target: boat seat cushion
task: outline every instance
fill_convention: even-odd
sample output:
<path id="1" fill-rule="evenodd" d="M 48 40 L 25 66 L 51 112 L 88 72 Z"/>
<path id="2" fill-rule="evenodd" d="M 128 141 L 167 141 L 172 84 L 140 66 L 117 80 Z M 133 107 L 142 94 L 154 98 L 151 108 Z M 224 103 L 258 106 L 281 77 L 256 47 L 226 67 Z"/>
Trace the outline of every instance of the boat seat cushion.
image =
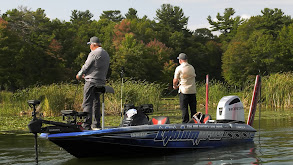
<path id="1" fill-rule="evenodd" d="M 154 116 L 149 122 L 150 125 L 159 125 L 166 124 L 170 124 L 170 122 L 169 117 L 163 116 Z"/>

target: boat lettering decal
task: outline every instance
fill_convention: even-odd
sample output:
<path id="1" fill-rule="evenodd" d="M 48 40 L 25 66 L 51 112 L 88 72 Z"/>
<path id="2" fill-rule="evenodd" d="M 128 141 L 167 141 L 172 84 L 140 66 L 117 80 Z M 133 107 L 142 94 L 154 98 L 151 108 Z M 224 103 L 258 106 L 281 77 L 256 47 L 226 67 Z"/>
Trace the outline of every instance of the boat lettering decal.
<path id="1" fill-rule="evenodd" d="M 193 145 L 197 145 L 199 144 L 201 140 L 221 140 L 224 134 L 224 131 L 201 131 L 199 134 L 198 138 L 196 140 L 194 144 L 193 142 Z"/>
<path id="2" fill-rule="evenodd" d="M 235 111 L 240 110 L 244 110 L 244 107 L 242 106 L 240 107 L 236 107 L 228 108 L 228 111 Z"/>
<path id="3" fill-rule="evenodd" d="M 176 126 L 168 126 L 166 127 L 159 127 L 160 130 L 157 133 L 154 139 L 154 142 L 162 142 L 164 147 L 165 146 L 170 142 L 181 141 L 190 141 L 194 144 L 192 145 L 197 145 L 202 141 L 206 140 L 215 141 L 219 141 L 223 139 L 250 139 L 254 137 L 254 132 L 248 132 L 228 131 L 203 131 L 183 130 L 176 130 Z M 179 127 L 182 129 L 185 127 Z M 169 129 L 172 128 L 174 129 Z"/>
<path id="4" fill-rule="evenodd" d="M 165 146 L 167 145 L 169 141 L 192 141 L 196 140 L 199 132 L 197 131 L 192 131 L 186 130 L 188 131 L 180 130 L 159 130 L 155 138 L 154 139 L 155 142 L 163 142 L 163 146 Z M 176 129 L 176 126 L 173 127 Z M 170 126 L 167 127 L 170 128 Z M 162 127 L 159 128 L 162 129 Z"/>
<path id="5" fill-rule="evenodd" d="M 147 132 L 139 132 L 137 133 L 131 133 L 131 135 L 130 136 L 135 138 L 136 137 L 145 137 L 147 134 Z"/>
<path id="6" fill-rule="evenodd" d="M 236 126 L 236 129 L 245 129 L 247 127 L 243 126 Z"/>

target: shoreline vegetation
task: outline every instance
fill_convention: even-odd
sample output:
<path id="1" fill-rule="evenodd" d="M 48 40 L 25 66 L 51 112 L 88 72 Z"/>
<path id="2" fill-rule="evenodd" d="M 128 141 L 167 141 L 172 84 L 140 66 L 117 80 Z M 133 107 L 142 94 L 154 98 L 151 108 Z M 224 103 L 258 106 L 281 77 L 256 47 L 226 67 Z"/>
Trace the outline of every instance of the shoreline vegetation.
<path id="1" fill-rule="evenodd" d="M 14 92 L 0 91 L 0 114 L 1 118 L 6 118 L 1 120 L 1 131 L 6 130 L 25 130 L 30 119 L 32 109 L 27 105 L 27 100 L 38 99 L 41 103 L 36 110 L 41 113 L 46 119 L 61 116 L 60 111 L 66 109 L 72 109 L 77 111 L 81 111 L 83 84 L 82 82 L 78 84 L 68 84 L 64 83 L 58 84 L 53 84 L 46 86 L 37 86 L 28 88 Z M 121 87 L 123 92 L 123 104 L 131 103 L 137 106 L 150 103 L 154 105 L 154 114 L 159 115 L 163 113 L 166 115 L 173 116 L 175 122 L 180 122 L 180 111 L 173 111 L 179 108 L 179 103 L 176 91 L 170 92 L 173 89 L 167 89 L 166 85 L 163 84 L 149 83 L 145 81 L 136 81 L 129 79 L 124 82 L 122 87 L 121 81 L 111 81 L 106 84 L 114 88 L 115 94 L 105 94 L 105 115 L 109 119 L 107 125 L 116 127 L 120 120 L 121 104 Z M 262 108 L 271 110 L 288 109 L 293 107 L 293 102 L 291 98 L 293 94 L 293 73 L 290 72 L 286 73 L 278 73 L 268 76 L 262 77 L 262 92 L 261 96 Z M 254 82 L 247 82 L 245 86 L 241 88 L 242 89 L 229 86 L 225 83 L 219 81 L 211 80 L 209 84 L 209 106 L 214 110 L 222 96 L 235 95 L 239 96 L 245 107 L 245 113 L 248 113 L 249 106 L 251 101 Z M 200 81 L 197 85 L 197 107 L 198 111 L 205 112 L 205 83 Z M 20 119 L 14 123 L 24 123 L 22 124 L 13 124 L 12 118 L 16 118 Z"/>

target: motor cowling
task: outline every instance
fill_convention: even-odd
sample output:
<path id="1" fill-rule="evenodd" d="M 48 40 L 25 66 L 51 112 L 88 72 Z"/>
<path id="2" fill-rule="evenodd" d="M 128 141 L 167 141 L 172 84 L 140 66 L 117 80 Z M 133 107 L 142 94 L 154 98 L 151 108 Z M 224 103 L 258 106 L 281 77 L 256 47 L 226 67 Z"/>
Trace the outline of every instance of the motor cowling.
<path id="1" fill-rule="evenodd" d="M 217 121 L 220 122 L 231 122 L 231 121 L 235 122 L 244 123 L 245 122 L 244 115 L 244 109 L 243 104 L 238 96 L 224 96 L 219 102 L 217 108 Z"/>

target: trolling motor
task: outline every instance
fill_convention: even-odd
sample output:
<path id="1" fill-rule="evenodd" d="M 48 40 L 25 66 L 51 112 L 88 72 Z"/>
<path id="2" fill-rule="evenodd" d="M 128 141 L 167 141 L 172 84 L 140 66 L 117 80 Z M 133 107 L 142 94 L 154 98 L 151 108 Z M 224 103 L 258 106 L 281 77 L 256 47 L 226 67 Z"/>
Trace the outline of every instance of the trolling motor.
<path id="1" fill-rule="evenodd" d="M 39 122 L 37 122 L 36 111 L 36 106 L 40 104 L 40 101 L 38 100 L 29 100 L 28 103 L 31 108 L 33 108 L 32 116 L 33 118 L 31 122 L 29 124 L 29 129 L 31 133 L 34 133 L 35 145 L 35 152 L 36 156 L 35 159 L 37 165 L 38 163 L 38 151 L 37 138 L 37 134 L 40 130 L 41 126 L 41 123 Z"/>
<path id="2" fill-rule="evenodd" d="M 40 100 L 29 100 L 28 102 L 29 106 L 34 109 L 33 110 L 32 114 L 33 118 L 32 121 L 28 124 L 29 130 L 30 132 L 35 134 L 40 133 L 49 133 L 51 134 L 58 133 L 79 132 L 83 130 L 81 124 L 81 122 L 78 122 L 78 119 L 83 119 L 89 114 L 86 112 L 79 112 L 72 110 L 63 110 L 61 111 L 63 119 L 67 121 L 67 123 L 59 122 L 44 120 L 40 118 L 37 118 L 36 114 L 37 114 L 36 110 L 36 106 L 40 104 Z M 112 87 L 106 86 L 96 86 L 96 92 L 101 93 L 102 93 L 102 127 L 104 130 L 104 111 L 105 107 L 104 102 L 104 94 L 107 93 L 114 93 L 114 89 Z M 43 127 L 42 127 L 42 124 L 48 124 L 51 126 Z"/>
<path id="3" fill-rule="evenodd" d="M 37 117 L 36 107 L 40 104 L 40 101 L 38 100 L 28 100 L 29 108 L 30 106 L 33 110 L 32 115 L 33 118 L 28 125 L 29 131 L 34 134 L 35 146 L 35 153 L 36 155 L 35 160 L 37 165 L 38 163 L 38 153 L 37 134 L 40 133 L 45 133 L 43 132 L 50 133 L 70 132 L 80 132 L 81 130 L 80 126 L 75 123 L 71 122 L 66 123 L 50 121 L 41 119 Z M 49 126 L 42 128 L 42 124 L 44 123 L 45 124 L 50 124 L 54 126 Z M 76 121 L 76 117 L 74 117 L 75 120 L 73 121 Z M 81 117 L 84 114 L 80 114 Z"/>
<path id="4" fill-rule="evenodd" d="M 80 126 L 77 125 L 72 123 L 64 123 L 51 121 L 45 120 L 38 118 L 37 117 L 36 107 L 40 104 L 40 101 L 38 100 L 28 100 L 29 108 L 30 106 L 33 110 L 32 115 L 33 118 L 28 125 L 29 131 L 34 134 L 35 146 L 35 153 L 36 157 L 35 158 L 36 164 L 38 164 L 38 153 L 37 134 L 40 133 L 46 132 L 49 133 L 70 132 L 77 132 L 81 131 Z M 45 124 L 50 124 L 55 126 L 50 126 L 42 128 L 42 124 L 44 123 Z"/>
<path id="5" fill-rule="evenodd" d="M 83 117 L 87 114 L 81 113 L 77 113 L 76 111 L 70 110 L 63 110 L 67 113 L 64 114 L 63 112 L 63 118 L 64 120 L 64 116 L 72 116 L 74 120 L 67 120 L 67 123 L 51 121 L 41 119 L 36 117 L 36 105 L 40 104 L 40 101 L 36 100 L 29 100 L 28 102 L 31 108 L 32 107 L 33 107 L 33 111 L 32 114 L 33 118 L 31 122 L 28 124 L 29 130 L 30 132 L 35 134 L 40 133 L 48 133 L 52 134 L 57 133 L 76 132 L 78 132 L 82 131 L 81 126 L 76 123 L 76 120 L 79 114 L 80 117 Z M 42 124 L 50 124 L 50 126 L 44 127 L 42 127 Z"/>
<path id="6" fill-rule="evenodd" d="M 85 112 L 79 112 L 72 110 L 63 110 L 61 111 L 63 119 L 67 121 L 67 123 L 59 122 L 44 120 L 40 118 L 37 118 L 37 115 L 36 108 L 41 102 L 38 100 L 29 100 L 27 101 L 29 105 L 33 110 L 32 115 L 33 118 L 28 125 L 29 131 L 29 132 L 34 134 L 35 144 L 35 150 L 36 156 L 35 160 L 37 165 L 38 163 L 37 133 L 48 133 L 52 134 L 61 133 L 76 132 L 80 132 L 83 130 L 81 126 L 81 123 L 78 123 L 78 119 L 83 119 L 89 114 Z M 114 93 L 114 89 L 112 87 L 106 86 L 96 86 L 96 92 L 102 93 L 102 129 L 104 129 L 104 111 L 105 107 L 104 102 L 104 93 Z M 48 124 L 51 126 L 42 127 L 42 124 Z"/>

